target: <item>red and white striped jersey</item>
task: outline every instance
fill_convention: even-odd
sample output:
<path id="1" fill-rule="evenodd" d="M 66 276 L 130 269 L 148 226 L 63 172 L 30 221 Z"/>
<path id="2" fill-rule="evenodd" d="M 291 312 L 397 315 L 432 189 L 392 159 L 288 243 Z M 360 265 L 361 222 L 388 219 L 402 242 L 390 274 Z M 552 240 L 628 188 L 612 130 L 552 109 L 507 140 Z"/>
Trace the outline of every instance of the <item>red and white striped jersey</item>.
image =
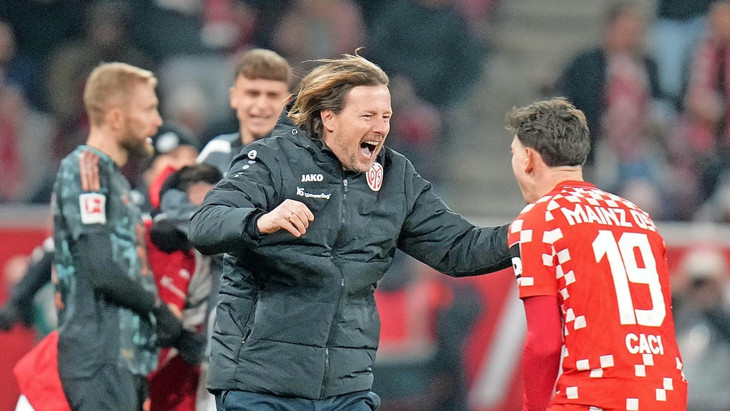
<path id="1" fill-rule="evenodd" d="M 548 194 L 525 208 L 510 226 L 509 241 L 520 298 L 545 295 L 557 295 L 562 312 L 564 341 L 562 367 L 551 404 L 580 404 L 602 409 L 641 410 L 684 410 L 686 406 L 687 385 L 682 373 L 682 360 L 676 343 L 670 296 L 669 273 L 665 257 L 665 244 L 649 215 L 630 202 L 616 195 L 605 192 L 586 182 L 568 181 L 560 184 Z"/>

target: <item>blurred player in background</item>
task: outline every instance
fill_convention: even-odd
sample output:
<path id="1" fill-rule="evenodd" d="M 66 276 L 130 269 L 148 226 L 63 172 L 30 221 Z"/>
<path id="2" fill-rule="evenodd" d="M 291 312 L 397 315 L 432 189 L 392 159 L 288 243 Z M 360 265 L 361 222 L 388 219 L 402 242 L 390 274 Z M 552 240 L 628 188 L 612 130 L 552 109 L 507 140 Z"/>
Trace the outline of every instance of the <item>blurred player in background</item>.
<path id="1" fill-rule="evenodd" d="M 528 205 L 510 226 L 509 243 L 520 296 L 524 303 L 527 322 L 527 333 L 524 351 L 524 410 L 586 410 L 603 409 L 640 410 L 685 410 L 687 401 L 687 385 L 682 372 L 682 359 L 676 342 L 664 242 L 650 216 L 625 199 L 601 190 L 583 180 L 582 167 L 590 151 L 589 133 L 584 114 L 562 98 L 558 98 L 513 109 L 506 117 L 507 129 L 512 132 L 512 167 L 519 186 Z"/>
<path id="2" fill-rule="evenodd" d="M 187 240 L 185 233 L 190 215 L 202 201 L 205 195 L 222 176 L 217 168 L 206 164 L 194 164 L 183 167 L 167 177 L 159 192 L 161 201 L 154 220 L 148 221 L 147 244 L 150 265 L 161 300 L 173 305 L 181 314 L 184 328 L 198 334 L 205 341 L 209 296 L 212 284 L 210 259 L 196 251 Z M 149 375 L 151 410 L 192 411 L 208 401 L 209 395 L 204 389 L 199 361 L 204 356 L 201 349 L 199 358 L 192 360 L 187 356 L 178 355 L 177 350 L 163 349 L 160 353 L 158 367 Z M 170 233 L 180 233 L 176 237 Z"/>
<path id="3" fill-rule="evenodd" d="M 240 151 L 242 147 L 271 133 L 290 96 L 289 85 L 291 78 L 291 68 L 288 62 L 274 51 L 263 49 L 252 49 L 243 54 L 237 64 L 233 86 L 229 90 L 231 107 L 235 110 L 239 128 L 238 132 L 217 136 L 205 146 L 198 158 L 198 162 L 214 165 L 225 175 L 233 159 Z"/>
<path id="4" fill-rule="evenodd" d="M 155 93 L 156 79 L 152 73 L 124 63 L 105 63 L 94 69 L 87 80 L 84 92 L 84 103 L 91 123 L 87 144 L 78 147 L 61 162 L 54 189 L 53 211 L 54 222 L 56 303 L 58 310 L 58 370 L 64 392 L 71 408 L 78 410 L 140 410 L 147 398 L 147 374 L 157 365 L 157 346 L 179 346 L 182 334 L 182 323 L 159 298 L 148 264 L 141 213 L 131 198 L 129 183 L 119 170 L 131 156 L 148 156 L 154 151 L 148 140 L 162 123 L 157 107 L 158 101 Z"/>
<path id="5" fill-rule="evenodd" d="M 166 210 L 160 204 L 161 191 L 170 191 L 169 198 L 182 190 L 185 196 L 190 189 L 191 198 L 201 202 L 201 189 L 209 188 L 221 176 L 214 167 L 202 165 L 203 170 L 188 170 L 181 178 L 174 173 L 181 167 L 194 164 L 198 153 L 197 140 L 184 129 L 173 124 L 163 124 L 152 138 L 153 156 L 141 160 L 145 165 L 138 189 L 132 190 L 130 198 L 141 208 L 147 233 L 146 243 L 149 265 L 154 275 L 161 300 L 175 307 L 174 312 L 181 314 L 184 328 L 194 333 L 201 333 L 200 324 L 206 310 L 210 281 L 208 259 L 190 249 L 172 252 L 162 251 L 181 248 L 178 243 L 169 243 L 172 237 L 168 236 L 155 242 L 150 240 L 152 221 L 145 211 L 152 207 L 156 213 Z M 0 330 L 9 331 L 18 321 L 27 326 L 33 325 L 42 336 L 56 326 L 55 306 L 52 315 L 37 316 L 36 301 L 45 305 L 43 290 L 46 284 L 50 284 L 54 250 L 53 239 L 49 238 L 35 250 L 20 281 L 12 288 L 8 302 L 0 309 Z M 205 338 L 200 336 L 191 350 L 175 357 L 176 350 L 163 350 L 157 370 L 149 376 L 151 381 L 150 400 L 154 409 L 195 410 L 197 379 L 196 366 L 202 359 Z M 56 366 L 55 344 L 43 340 L 14 367 L 14 372 L 22 393 L 21 403 L 39 410 L 60 405 L 63 395 L 57 373 L 43 368 Z M 161 376 L 176 373 L 175 383 L 170 383 Z M 50 391 L 54 384 L 58 384 L 59 395 L 55 396 Z M 52 359 L 52 363 L 39 360 Z M 53 305 L 53 295 L 48 298 Z"/>

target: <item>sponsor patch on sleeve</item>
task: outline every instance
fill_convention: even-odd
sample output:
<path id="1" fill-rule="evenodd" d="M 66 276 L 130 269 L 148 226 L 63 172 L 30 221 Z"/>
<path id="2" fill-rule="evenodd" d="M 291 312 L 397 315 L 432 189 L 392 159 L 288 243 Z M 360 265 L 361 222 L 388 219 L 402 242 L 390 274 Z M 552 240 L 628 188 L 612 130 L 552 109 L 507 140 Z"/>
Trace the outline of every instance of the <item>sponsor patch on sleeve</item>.
<path id="1" fill-rule="evenodd" d="M 84 193 L 79 196 L 80 204 L 80 208 L 81 222 L 84 224 L 106 224 L 106 213 L 105 208 L 106 198 L 104 195 L 97 193 Z"/>

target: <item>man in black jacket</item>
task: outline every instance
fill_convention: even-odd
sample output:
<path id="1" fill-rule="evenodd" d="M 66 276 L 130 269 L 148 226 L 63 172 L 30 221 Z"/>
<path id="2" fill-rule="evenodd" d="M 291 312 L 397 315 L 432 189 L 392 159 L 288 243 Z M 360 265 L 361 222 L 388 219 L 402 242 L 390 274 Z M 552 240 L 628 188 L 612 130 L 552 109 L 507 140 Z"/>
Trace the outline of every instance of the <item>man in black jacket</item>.
<path id="1" fill-rule="evenodd" d="M 421 178 L 404 156 L 384 146 L 392 113 L 387 75 L 377 66 L 359 56 L 345 55 L 342 59 L 327 60 L 302 79 L 295 102 L 281 118 L 271 136 L 248 145 L 234 161 L 226 176 L 209 194 L 191 221 L 190 239 L 202 253 L 226 253 L 211 350 L 208 388 L 215 393 L 219 410 L 274 409 L 370 410 L 379 408 L 380 398 L 370 390 L 373 382 L 372 366 L 378 345 L 380 324 L 373 294 L 376 283 L 390 266 L 397 248 L 440 271 L 455 276 L 475 275 L 506 268 L 511 264 L 506 245 L 507 227 L 477 228 L 452 211 L 434 194 L 430 183 Z"/>

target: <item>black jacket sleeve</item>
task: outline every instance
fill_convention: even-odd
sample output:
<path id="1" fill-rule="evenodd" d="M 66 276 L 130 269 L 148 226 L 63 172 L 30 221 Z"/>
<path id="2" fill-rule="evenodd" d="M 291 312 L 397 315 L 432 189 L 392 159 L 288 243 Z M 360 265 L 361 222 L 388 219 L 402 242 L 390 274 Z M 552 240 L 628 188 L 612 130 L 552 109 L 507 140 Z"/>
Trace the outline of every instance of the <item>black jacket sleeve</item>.
<path id="1" fill-rule="evenodd" d="M 146 316 L 155 308 L 156 296 L 152 293 L 147 291 L 138 283 L 134 281 L 121 270 L 117 265 L 108 263 L 112 260 L 112 252 L 111 241 L 107 233 L 83 233 L 79 238 L 77 245 L 80 278 L 88 283 L 95 292 L 100 293 L 116 304 L 134 311 L 140 315 Z"/>
<path id="2" fill-rule="evenodd" d="M 162 195 L 160 208 L 161 212 L 154 216 L 153 223 L 149 231 L 151 241 L 161 250 L 167 253 L 171 253 L 179 250 L 186 251 L 190 250 L 192 246 L 187 236 L 189 223 L 191 217 L 197 209 L 197 206 L 191 203 L 186 193 L 177 189 L 169 189 Z"/>
<path id="3" fill-rule="evenodd" d="M 241 170 L 229 174 L 208 193 L 203 203 L 191 219 L 188 235 L 191 242 L 203 254 L 235 253 L 248 244 L 252 245 L 257 243 L 259 234 L 255 224 L 258 217 L 278 204 L 276 197 L 277 188 L 281 185 L 279 178 L 275 178 L 265 162 L 274 160 L 262 158 L 267 156 L 263 147 L 257 146 L 259 155 L 254 162 L 244 155 L 233 162 L 232 170 Z"/>
<path id="4" fill-rule="evenodd" d="M 477 275 L 500 270 L 512 266 L 507 244 L 508 224 L 497 227 L 476 227 L 454 212 L 435 194 L 430 183 L 417 174 L 409 162 L 405 187 L 407 199 L 412 205 L 401 232 L 398 247 L 411 256 L 439 271 L 455 277 Z"/>

